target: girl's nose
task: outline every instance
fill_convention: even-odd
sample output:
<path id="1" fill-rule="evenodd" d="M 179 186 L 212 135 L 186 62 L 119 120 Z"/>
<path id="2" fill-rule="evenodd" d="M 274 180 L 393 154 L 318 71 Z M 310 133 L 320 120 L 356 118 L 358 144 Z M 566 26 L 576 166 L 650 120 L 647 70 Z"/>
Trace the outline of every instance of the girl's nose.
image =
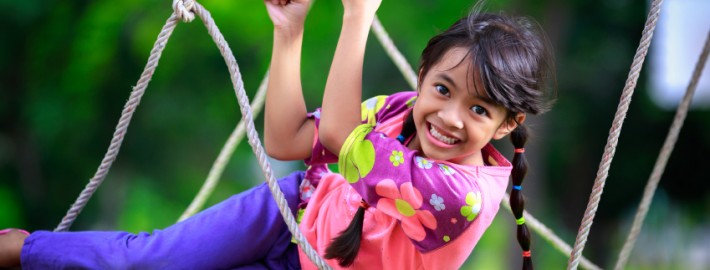
<path id="1" fill-rule="evenodd" d="M 462 129 L 463 127 L 463 122 L 459 114 L 459 110 L 454 106 L 444 106 L 446 107 L 440 109 L 437 113 L 437 116 L 441 118 L 446 125 L 454 127 L 458 129 Z"/>

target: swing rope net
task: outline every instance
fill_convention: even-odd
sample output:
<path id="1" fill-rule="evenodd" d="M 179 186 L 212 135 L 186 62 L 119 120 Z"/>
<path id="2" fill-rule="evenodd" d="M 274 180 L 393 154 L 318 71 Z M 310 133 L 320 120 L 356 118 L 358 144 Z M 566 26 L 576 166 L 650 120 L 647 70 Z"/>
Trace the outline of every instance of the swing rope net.
<path id="1" fill-rule="evenodd" d="M 266 155 L 254 126 L 253 114 L 258 114 L 263 107 L 269 72 L 265 75 L 251 105 L 245 91 L 238 64 L 231 50 L 208 11 L 194 0 L 173 0 L 173 12 L 164 25 L 152 49 L 145 68 L 125 105 L 108 149 L 95 174 L 80 194 L 54 231 L 67 231 L 93 194 L 105 179 L 112 164 L 116 158 L 132 117 L 158 65 L 159 60 L 166 45 L 179 20 L 190 23 L 195 17 L 195 13 L 201 19 L 226 62 L 242 115 L 242 119 L 230 136 L 213 165 L 204 184 L 192 202 L 177 221 L 182 221 L 198 212 L 214 189 L 236 147 L 244 137 L 245 133 L 262 170 L 270 190 L 290 231 L 300 247 L 312 262 L 320 269 L 331 269 L 306 240 L 301 233 L 281 190 L 277 184 Z M 576 269 L 580 263 L 585 269 L 602 269 L 581 255 L 592 224 L 615 151 L 622 126 L 645 58 L 647 54 L 660 11 L 662 0 L 653 0 L 643 32 L 642 37 L 631 67 L 612 126 L 586 211 L 573 248 L 566 243 L 547 227 L 526 211 L 524 213 L 528 225 L 559 251 L 570 256 L 567 269 Z M 623 270 L 640 231 L 657 186 L 680 132 L 710 50 L 710 31 L 702 52 L 696 64 L 692 77 L 677 111 L 670 129 L 646 187 L 631 229 L 614 268 Z M 396 47 L 377 17 L 375 17 L 372 27 L 373 32 L 404 77 L 411 88 L 416 90 L 417 80 L 416 73 Z M 501 204 L 510 211 L 510 207 L 505 197 Z"/>

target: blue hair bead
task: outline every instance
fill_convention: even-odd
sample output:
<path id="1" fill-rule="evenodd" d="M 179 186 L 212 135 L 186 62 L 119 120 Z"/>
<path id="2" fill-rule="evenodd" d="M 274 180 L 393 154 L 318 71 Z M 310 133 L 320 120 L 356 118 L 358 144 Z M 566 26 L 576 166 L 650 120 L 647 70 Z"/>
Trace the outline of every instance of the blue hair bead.
<path id="1" fill-rule="evenodd" d="M 512 188 L 516 190 L 522 190 L 522 187 L 519 185 L 513 185 L 513 187 Z"/>
<path id="2" fill-rule="evenodd" d="M 404 136 L 400 134 L 401 135 L 397 136 L 397 140 L 401 142 L 402 143 L 404 143 L 405 138 Z"/>

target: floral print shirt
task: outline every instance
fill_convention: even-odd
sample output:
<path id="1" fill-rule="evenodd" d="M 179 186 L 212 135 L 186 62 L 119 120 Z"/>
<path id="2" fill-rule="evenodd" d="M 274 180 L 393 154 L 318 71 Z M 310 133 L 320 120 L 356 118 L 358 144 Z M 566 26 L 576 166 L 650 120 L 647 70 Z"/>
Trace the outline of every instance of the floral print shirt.
<path id="1" fill-rule="evenodd" d="M 466 166 L 422 157 L 418 151 L 411 150 L 397 140 L 404 119 L 416 100 L 416 92 L 401 92 L 388 96 L 378 96 L 365 101 L 362 106 L 362 124 L 350 134 L 337 158 L 320 145 L 316 137 L 313 154 L 306 162 L 310 167 L 304 182 L 313 195 L 302 199 L 309 202 L 302 219 L 301 228 L 309 242 L 322 254 L 332 238 L 336 237 L 349 224 L 362 199 L 371 206 L 366 212 L 363 229 L 363 240 L 355 265 L 387 269 L 451 269 L 460 267 L 494 217 L 507 186 L 512 165 L 490 144 L 481 150 L 488 166 Z M 324 164 L 338 161 L 339 174 L 330 173 Z M 307 270 L 312 264 L 302 253 L 302 264 Z M 319 125 L 319 110 L 312 114 Z M 330 262 L 330 266 L 337 266 L 336 262 Z"/>

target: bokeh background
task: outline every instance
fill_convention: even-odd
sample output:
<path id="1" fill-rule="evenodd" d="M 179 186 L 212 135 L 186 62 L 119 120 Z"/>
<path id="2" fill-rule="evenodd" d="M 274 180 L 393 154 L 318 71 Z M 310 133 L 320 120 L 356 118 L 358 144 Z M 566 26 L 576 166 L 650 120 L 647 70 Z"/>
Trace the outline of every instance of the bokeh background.
<path id="1" fill-rule="evenodd" d="M 0 0 L 0 224 L 0 228 L 19 227 L 31 230 L 53 230 L 97 168 L 107 148 L 123 106 L 142 71 L 156 37 L 171 12 L 171 0 L 74 1 Z M 525 186 L 528 210 L 569 243 L 573 244 L 584 212 L 622 90 L 642 31 L 650 3 L 643 0 L 568 1 L 556 0 L 488 0 L 485 10 L 532 17 L 544 28 L 554 48 L 557 74 L 557 102 L 551 112 L 529 119 L 535 135 L 527 146 L 531 167 Z M 223 144 L 241 117 L 224 61 L 200 21 L 179 24 L 165 50 L 161 62 L 133 119 L 119 155 L 106 180 L 75 223 L 71 230 L 104 230 L 149 231 L 173 224 L 195 195 Z M 665 28 L 666 33 L 676 33 L 666 55 L 658 54 L 662 49 L 654 45 L 646 62 L 628 114 L 584 255 L 603 268 L 611 268 L 616 260 L 645 186 L 674 114 L 677 99 L 653 93 L 661 87 L 652 81 L 664 75 L 652 71 L 667 65 L 661 59 L 688 59 L 669 71 L 680 77 L 681 92 L 691 77 L 677 70 L 692 70 L 710 26 L 708 20 Z M 677 145 L 664 174 L 627 269 L 710 269 L 710 184 L 710 102 L 699 98 L 689 113 Z M 269 63 L 273 29 L 261 0 L 206 0 L 201 2 L 212 14 L 238 60 L 248 94 L 254 95 Z M 417 66 L 418 56 L 428 39 L 467 13 L 473 1 L 385 0 L 377 15 L 410 64 Z M 342 10 L 340 1 L 317 0 L 306 23 L 302 73 L 308 108 L 318 108 L 340 26 Z M 514 217 L 502 209 L 466 264 L 465 269 L 519 269 L 519 249 L 514 238 Z M 208 206 L 264 181 L 249 146 L 244 141 L 236 150 Z M 365 95 L 386 94 L 410 88 L 372 35 L 365 63 Z M 567 257 L 533 234 L 533 255 L 538 269 L 565 269 Z M 662 9 L 685 2 L 706 18 L 710 8 L 701 0 L 667 0 Z M 298 162 L 273 161 L 277 177 L 304 166 Z M 697 96 L 709 96 L 708 77 L 703 78 Z M 508 141 L 495 143 L 512 156 Z M 261 130 L 263 118 L 256 118 L 257 129 Z"/>

